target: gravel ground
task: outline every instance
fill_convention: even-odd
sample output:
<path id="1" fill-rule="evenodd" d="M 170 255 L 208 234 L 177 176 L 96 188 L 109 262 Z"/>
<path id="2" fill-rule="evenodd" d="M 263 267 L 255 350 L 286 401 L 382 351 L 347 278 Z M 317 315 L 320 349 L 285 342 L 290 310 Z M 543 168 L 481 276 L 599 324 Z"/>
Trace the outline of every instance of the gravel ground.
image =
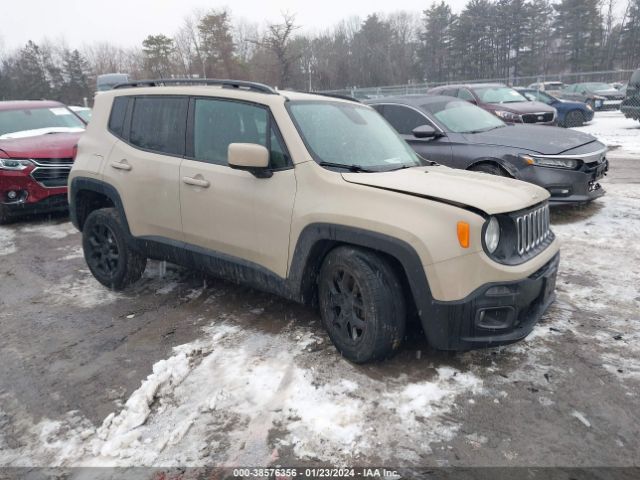
<path id="1" fill-rule="evenodd" d="M 151 262 L 142 281 L 127 293 L 114 294 L 99 286 L 87 270 L 80 247 L 80 236 L 65 218 L 35 219 L 0 228 L 0 466 L 263 465 L 306 465 L 317 464 L 453 466 L 637 466 L 640 447 L 640 246 L 640 176 L 632 166 L 638 159 L 612 159 L 612 175 L 604 183 L 608 195 L 586 207 L 553 211 L 553 226 L 563 245 L 557 300 L 527 340 L 509 347 L 449 355 L 429 350 L 418 326 L 411 329 L 403 350 L 394 359 L 380 364 L 356 366 L 339 357 L 323 332 L 316 311 L 270 296 L 158 262 Z"/>

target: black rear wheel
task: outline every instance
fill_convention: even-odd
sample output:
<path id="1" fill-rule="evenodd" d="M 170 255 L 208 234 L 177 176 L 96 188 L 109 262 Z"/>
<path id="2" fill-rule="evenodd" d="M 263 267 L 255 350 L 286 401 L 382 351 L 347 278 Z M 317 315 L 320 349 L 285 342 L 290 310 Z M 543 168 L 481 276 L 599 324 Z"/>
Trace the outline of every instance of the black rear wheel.
<path id="1" fill-rule="evenodd" d="M 376 254 L 363 249 L 345 246 L 336 248 L 328 254 L 322 266 L 319 278 L 319 294 L 320 310 L 323 322 L 333 343 L 343 356 L 357 364 L 388 357 L 399 348 L 404 334 L 406 319 L 406 308 L 400 280 L 388 262 Z"/>
<path id="2" fill-rule="evenodd" d="M 83 247 L 85 259 L 90 270 L 96 279 L 105 286 L 114 290 L 122 290 L 139 279 L 142 275 L 146 266 L 146 257 L 129 246 L 126 241 L 126 232 L 115 209 L 111 208 L 104 208 L 92 212 L 86 219 L 83 230 Z"/>
<path id="3" fill-rule="evenodd" d="M 584 125 L 585 121 L 584 115 L 581 111 L 577 110 L 573 110 L 568 112 L 565 118 L 564 123 L 564 127 L 578 127 Z"/>

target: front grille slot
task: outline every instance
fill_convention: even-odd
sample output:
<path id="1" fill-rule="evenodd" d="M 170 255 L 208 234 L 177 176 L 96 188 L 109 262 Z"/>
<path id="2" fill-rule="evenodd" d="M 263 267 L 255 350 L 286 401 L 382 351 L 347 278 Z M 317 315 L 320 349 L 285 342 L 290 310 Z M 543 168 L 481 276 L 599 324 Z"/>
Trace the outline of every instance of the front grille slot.
<path id="1" fill-rule="evenodd" d="M 28 159 L 32 162 L 38 166 L 64 166 L 69 165 L 70 167 L 73 163 L 73 158 L 36 158 L 34 159 Z"/>
<path id="2" fill-rule="evenodd" d="M 553 112 L 548 112 L 543 113 L 523 114 L 522 119 L 524 123 L 544 123 L 553 121 L 554 116 Z"/>
<path id="3" fill-rule="evenodd" d="M 545 204 L 516 218 L 517 242 L 518 255 L 525 255 L 536 249 L 551 235 L 550 224 L 550 219 L 549 206 Z"/>
<path id="4" fill-rule="evenodd" d="M 67 182 L 71 168 L 69 167 L 38 167 L 31 172 L 32 178 L 43 186 L 49 188 L 63 187 L 67 185 Z"/>

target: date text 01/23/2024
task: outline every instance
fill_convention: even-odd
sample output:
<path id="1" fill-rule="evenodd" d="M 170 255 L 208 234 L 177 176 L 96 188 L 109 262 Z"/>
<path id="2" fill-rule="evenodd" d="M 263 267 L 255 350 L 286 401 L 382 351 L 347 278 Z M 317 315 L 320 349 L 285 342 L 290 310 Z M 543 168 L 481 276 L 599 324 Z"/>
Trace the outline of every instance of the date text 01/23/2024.
<path id="1" fill-rule="evenodd" d="M 233 476 L 240 478 L 335 478 L 381 478 L 392 479 L 399 478 L 397 471 L 384 468 L 328 468 L 324 467 L 314 468 L 306 468 L 302 469 L 281 467 L 282 468 L 245 468 L 233 470 Z"/>

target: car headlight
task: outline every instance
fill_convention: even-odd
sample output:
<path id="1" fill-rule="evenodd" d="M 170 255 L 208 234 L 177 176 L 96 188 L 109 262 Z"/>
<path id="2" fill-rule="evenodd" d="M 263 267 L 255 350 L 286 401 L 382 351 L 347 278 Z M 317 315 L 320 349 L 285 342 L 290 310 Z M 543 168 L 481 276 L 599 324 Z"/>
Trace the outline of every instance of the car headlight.
<path id="1" fill-rule="evenodd" d="M 500 226 L 498 221 L 495 217 L 491 217 L 486 226 L 484 236 L 484 242 L 488 252 L 491 254 L 497 249 L 500 239 Z"/>
<path id="2" fill-rule="evenodd" d="M 520 155 L 520 158 L 524 160 L 527 164 L 532 165 L 555 168 L 572 169 L 576 169 L 580 166 L 581 160 L 576 159 L 558 158 L 554 158 L 538 157 L 527 155 Z"/>
<path id="3" fill-rule="evenodd" d="M 495 113 L 495 115 L 504 120 L 508 122 L 521 122 L 522 120 L 521 116 L 518 114 L 512 112 L 506 111 L 497 110 L 493 112 Z"/>
<path id="4" fill-rule="evenodd" d="M 26 169 L 33 164 L 28 160 L 10 159 L 0 158 L 0 170 L 5 170 L 20 171 Z"/>
<path id="5" fill-rule="evenodd" d="M 593 110 L 593 108 L 591 104 L 587 103 L 586 106 L 587 109 L 589 110 Z"/>

